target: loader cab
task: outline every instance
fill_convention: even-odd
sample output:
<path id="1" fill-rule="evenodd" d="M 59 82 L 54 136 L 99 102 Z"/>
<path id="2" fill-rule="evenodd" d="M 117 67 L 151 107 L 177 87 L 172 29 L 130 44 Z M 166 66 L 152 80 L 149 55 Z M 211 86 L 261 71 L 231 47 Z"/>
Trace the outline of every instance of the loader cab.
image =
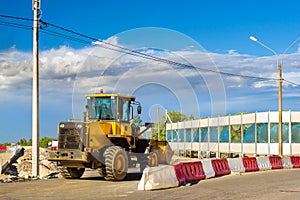
<path id="1" fill-rule="evenodd" d="M 127 96 L 116 94 L 105 94 L 101 93 L 99 94 L 94 94 L 86 95 L 87 103 L 86 110 L 86 114 L 87 120 L 102 120 L 129 123 L 132 118 L 134 114 L 141 114 L 141 108 L 140 103 L 135 101 L 135 96 Z M 134 107 L 136 107 L 136 112 L 134 112 Z"/>

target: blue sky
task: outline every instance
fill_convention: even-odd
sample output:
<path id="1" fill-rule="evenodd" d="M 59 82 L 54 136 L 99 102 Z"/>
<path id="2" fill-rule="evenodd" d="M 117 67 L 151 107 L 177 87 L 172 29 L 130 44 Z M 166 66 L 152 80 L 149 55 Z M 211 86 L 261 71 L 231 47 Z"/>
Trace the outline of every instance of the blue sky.
<path id="1" fill-rule="evenodd" d="M 268 50 L 249 40 L 249 36 L 253 35 L 280 54 L 296 39 L 300 36 L 300 2 L 295 0 L 279 1 L 169 1 L 78 1 L 41 0 L 42 20 L 100 39 L 157 56 L 195 65 L 207 69 L 260 77 L 277 78 L 276 57 Z M 94 91 L 101 87 L 108 91 L 135 94 L 142 103 L 144 112 L 142 116 L 145 121 L 154 120 L 157 105 L 169 110 L 180 110 L 188 115 L 203 116 L 212 116 L 235 113 L 242 111 L 253 112 L 277 109 L 277 82 L 244 79 L 239 77 L 230 77 L 189 69 L 182 69 L 120 54 L 97 46 L 72 41 L 68 39 L 40 33 L 40 94 L 41 136 L 56 137 L 57 123 L 72 117 L 80 118 L 84 104 L 83 93 Z M 0 101 L 0 143 L 7 141 L 16 142 L 22 137 L 31 138 L 31 66 L 32 31 L 3 25 L 3 21 L 23 24 L 31 26 L 31 22 L 0 18 L 0 91 L 2 99 Z M 285 79 L 299 83 L 300 78 L 299 41 L 284 56 L 283 75 Z M 31 0 L 15 0 L 1 2 L 0 14 L 32 18 Z M 283 92 L 283 109 L 299 110 L 299 88 L 284 83 Z M 60 31 L 51 27 L 42 27 L 46 30 Z"/>

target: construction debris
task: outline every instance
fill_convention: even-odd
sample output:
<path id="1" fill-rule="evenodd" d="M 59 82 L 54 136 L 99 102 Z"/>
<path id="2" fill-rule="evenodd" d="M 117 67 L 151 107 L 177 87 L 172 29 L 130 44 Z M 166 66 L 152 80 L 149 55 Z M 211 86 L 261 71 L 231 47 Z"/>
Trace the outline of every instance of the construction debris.
<path id="1" fill-rule="evenodd" d="M 17 163 L 18 158 L 19 158 L 24 155 L 24 148 L 18 147 L 13 150 L 12 155 L 9 160 L 3 162 L 5 163 L 1 166 L 1 174 L 9 174 L 14 176 L 18 176 L 18 172 L 16 168 L 17 167 L 12 164 Z"/>
<path id="2" fill-rule="evenodd" d="M 9 150 L 4 153 L 0 153 L 0 160 L 1 158 L 0 167 L 1 171 L 0 178 L 0 182 L 5 183 L 22 181 L 29 180 L 33 180 L 32 173 L 32 147 L 14 147 L 14 150 Z M 51 162 L 47 160 L 48 149 L 44 148 L 40 148 L 40 159 L 39 166 L 40 174 L 39 178 L 48 178 L 46 179 L 54 178 L 58 178 L 58 174 L 59 175 L 57 166 L 55 162 Z"/>

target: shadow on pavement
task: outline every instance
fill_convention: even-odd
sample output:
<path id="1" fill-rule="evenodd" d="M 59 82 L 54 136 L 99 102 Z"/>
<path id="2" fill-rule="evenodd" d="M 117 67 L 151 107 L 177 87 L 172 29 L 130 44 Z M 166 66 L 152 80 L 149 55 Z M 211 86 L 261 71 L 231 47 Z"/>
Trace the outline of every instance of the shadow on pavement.
<path id="1" fill-rule="evenodd" d="M 141 179 L 142 175 L 142 173 L 128 173 L 124 181 L 136 181 Z M 97 176 L 93 175 L 95 176 L 85 176 L 79 179 L 82 180 L 97 180 L 102 181 L 100 180 L 107 181 L 103 178 L 105 177 Z"/>

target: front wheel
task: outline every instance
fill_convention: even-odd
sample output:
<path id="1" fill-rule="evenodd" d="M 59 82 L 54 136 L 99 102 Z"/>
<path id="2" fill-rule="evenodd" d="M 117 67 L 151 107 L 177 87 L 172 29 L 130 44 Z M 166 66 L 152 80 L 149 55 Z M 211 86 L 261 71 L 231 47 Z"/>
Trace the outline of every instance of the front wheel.
<path id="1" fill-rule="evenodd" d="M 158 166 L 159 162 L 158 155 L 156 151 L 152 151 L 154 152 L 150 152 L 148 156 L 146 155 L 148 154 L 140 156 L 139 163 L 140 161 L 140 172 L 144 172 L 142 171 L 147 167 L 153 167 Z"/>
<path id="2" fill-rule="evenodd" d="M 149 157 L 149 166 L 152 167 L 158 166 L 159 162 L 158 159 L 158 155 L 156 151 L 152 151 L 154 152 L 150 152 Z"/>
<path id="3" fill-rule="evenodd" d="M 98 168 L 98 172 L 101 177 L 105 177 L 106 175 L 106 170 L 105 166 L 100 166 L 102 167 Z"/>
<path id="4" fill-rule="evenodd" d="M 104 153 L 105 163 L 105 168 L 106 174 L 105 178 L 106 180 L 115 181 L 120 181 L 125 179 L 127 174 L 128 168 L 128 157 L 125 150 L 118 146 L 111 146 L 106 149 Z"/>

